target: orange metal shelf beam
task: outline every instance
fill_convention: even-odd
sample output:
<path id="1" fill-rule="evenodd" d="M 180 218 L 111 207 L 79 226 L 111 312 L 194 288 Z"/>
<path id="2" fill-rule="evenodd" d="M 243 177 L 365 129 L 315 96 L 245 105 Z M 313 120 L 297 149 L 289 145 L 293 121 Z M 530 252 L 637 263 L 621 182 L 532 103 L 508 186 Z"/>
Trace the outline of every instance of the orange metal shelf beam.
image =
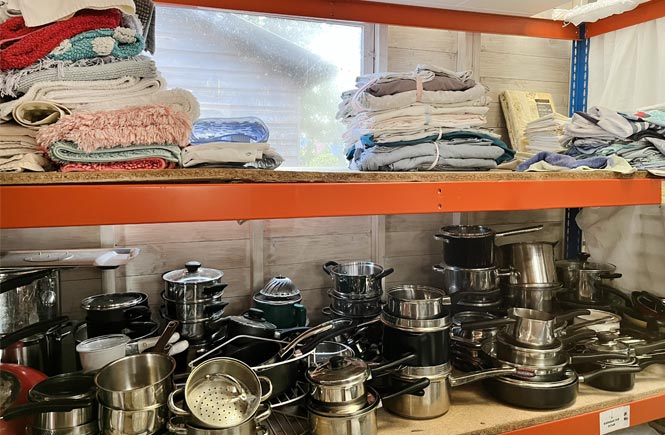
<path id="1" fill-rule="evenodd" d="M 386 3 L 363 0 L 160 0 L 159 3 L 220 9 L 292 16 L 385 24 L 475 32 L 515 35 L 568 40 L 578 39 L 579 35 L 578 29 L 573 26 L 563 26 L 561 22 L 527 17 L 460 11 Z"/>
<path id="2" fill-rule="evenodd" d="M 623 13 L 605 18 L 593 23 L 586 24 L 586 36 L 591 37 L 596 36 L 613 31 L 660 18 L 665 17 L 665 0 L 652 0 L 638 6 L 634 9 Z"/>
<path id="3" fill-rule="evenodd" d="M 573 434 L 596 435 L 600 434 L 599 413 L 616 407 L 611 407 L 596 411 L 547 423 L 531 426 L 527 428 L 509 432 L 508 433 L 512 435 L 559 435 L 568 433 Z M 629 403 L 630 407 L 630 425 L 634 426 L 665 417 L 665 394 L 659 395 L 635 401 Z M 617 406 L 624 406 L 629 404 L 627 404 Z"/>
<path id="4" fill-rule="evenodd" d="M 13 228 L 140 223 L 186 222 L 199 221 L 395 214 L 541 209 L 570 207 L 651 204 L 661 204 L 661 181 L 654 179 L 597 179 L 593 180 L 549 180 L 536 182 L 527 180 L 389 183 L 293 183 L 249 184 L 160 184 L 0 186 L 0 228 Z"/>

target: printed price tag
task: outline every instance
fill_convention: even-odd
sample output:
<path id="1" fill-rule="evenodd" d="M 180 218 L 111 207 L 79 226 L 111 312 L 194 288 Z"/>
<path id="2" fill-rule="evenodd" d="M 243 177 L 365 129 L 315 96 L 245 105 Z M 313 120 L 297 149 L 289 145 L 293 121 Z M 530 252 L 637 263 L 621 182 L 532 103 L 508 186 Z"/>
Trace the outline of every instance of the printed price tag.
<path id="1" fill-rule="evenodd" d="M 604 411 L 599 414 L 600 428 L 600 435 L 607 434 L 630 426 L 630 406 L 626 405 Z"/>

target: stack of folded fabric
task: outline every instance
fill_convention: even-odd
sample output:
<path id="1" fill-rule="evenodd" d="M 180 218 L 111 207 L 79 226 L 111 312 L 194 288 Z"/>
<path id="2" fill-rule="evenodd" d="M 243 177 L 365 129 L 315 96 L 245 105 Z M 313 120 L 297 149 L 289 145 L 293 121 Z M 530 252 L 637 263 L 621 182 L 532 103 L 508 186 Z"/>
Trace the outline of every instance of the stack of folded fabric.
<path id="1" fill-rule="evenodd" d="M 130 170 L 143 169 L 162 169 L 173 168 L 180 164 L 181 148 L 187 146 L 192 126 L 191 121 L 184 113 L 174 110 L 168 106 L 136 106 L 109 111 L 75 113 L 39 130 L 36 137 L 38 144 L 48 152 L 49 158 L 61 166 L 60 170 L 64 172 L 75 171 Z"/>
<path id="2" fill-rule="evenodd" d="M 566 140 L 564 145 L 567 149 L 565 153 L 578 159 L 583 159 L 591 157 L 617 155 L 628 161 L 633 168 L 654 171 L 665 171 L 665 112 L 658 110 L 653 110 L 630 115 L 601 107 L 593 107 L 586 112 L 578 112 L 573 115 L 571 123 L 566 126 L 565 131 Z"/>
<path id="3" fill-rule="evenodd" d="M 267 169 L 274 169 L 280 166 L 284 161 L 281 155 L 271 148 L 267 141 L 269 137 L 269 129 L 261 119 L 254 117 L 245 117 L 241 118 L 204 118 L 195 122 L 190 139 L 191 145 L 182 150 L 182 163 L 184 167 L 233 167 Z"/>
<path id="4" fill-rule="evenodd" d="M 527 124 L 525 131 L 525 135 L 527 139 L 526 151 L 532 153 L 536 153 L 544 151 L 555 152 L 563 151 L 561 144 L 565 141 L 564 130 L 565 126 L 571 121 L 571 119 L 555 112 L 553 112 Z"/>
<path id="5" fill-rule="evenodd" d="M 154 53 L 154 5 L 151 0 L 84 0 L 60 2 L 25 0 L 13 0 L 13 7 L 21 14 L 7 19 L 0 24 L 0 40 L 3 44 L 0 59 L 0 123 L 13 121 L 37 130 L 85 112 L 96 112 L 135 108 L 142 113 L 150 113 L 149 106 L 158 111 L 165 107 L 186 117 L 190 125 L 199 115 L 199 103 L 189 91 L 178 89 L 168 90 L 152 59 L 141 54 L 145 48 Z M 103 170 L 119 167 L 112 160 L 93 166 L 85 166 L 86 171 L 94 167 Z M 134 164 L 125 161 L 120 166 L 129 169 L 146 167 L 145 158 Z M 142 147 L 152 143 L 135 144 Z M 68 171 L 78 167 L 69 165 Z M 163 166 L 154 162 L 150 166 Z M 50 149 L 48 156 L 55 155 Z"/>
<path id="6" fill-rule="evenodd" d="M 49 169 L 50 163 L 44 156 L 43 152 L 38 145 L 35 138 L 37 131 L 12 123 L 8 123 L 0 126 L 0 171 L 9 172 L 14 172 L 33 171 L 40 172 Z"/>
<path id="7" fill-rule="evenodd" d="M 485 124 L 490 101 L 487 95 L 487 88 L 471 79 L 471 72 L 455 72 L 442 68 L 420 64 L 413 73 L 387 73 L 362 76 L 357 79 L 356 89 L 343 93 L 337 116 L 348 127 L 343 136 L 350 168 L 363 171 L 451 170 L 484 170 L 496 168 L 498 163 L 512 159 L 514 152 L 501 141 L 499 136 L 481 126 Z"/>

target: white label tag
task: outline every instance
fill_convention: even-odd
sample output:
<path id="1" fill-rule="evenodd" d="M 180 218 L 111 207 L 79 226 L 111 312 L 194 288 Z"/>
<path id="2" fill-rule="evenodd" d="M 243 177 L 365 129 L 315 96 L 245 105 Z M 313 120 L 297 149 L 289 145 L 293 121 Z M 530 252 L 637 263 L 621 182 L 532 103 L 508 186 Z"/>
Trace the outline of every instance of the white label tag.
<path id="1" fill-rule="evenodd" d="M 600 435 L 607 434 L 630 426 L 630 406 L 626 405 L 604 411 L 599 414 L 600 428 Z"/>

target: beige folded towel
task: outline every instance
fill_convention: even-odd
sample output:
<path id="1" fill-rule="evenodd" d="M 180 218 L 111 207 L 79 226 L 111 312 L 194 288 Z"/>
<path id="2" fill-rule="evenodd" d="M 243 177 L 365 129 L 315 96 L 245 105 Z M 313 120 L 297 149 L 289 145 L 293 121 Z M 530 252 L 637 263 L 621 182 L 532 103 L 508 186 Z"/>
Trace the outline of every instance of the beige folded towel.
<path id="1" fill-rule="evenodd" d="M 66 107 L 57 103 L 46 101 L 26 101 L 20 103 L 14 107 L 12 113 L 13 117 L 17 123 L 26 127 L 37 129 L 41 126 L 55 123 L 63 116 L 71 114 L 71 111 Z"/>

